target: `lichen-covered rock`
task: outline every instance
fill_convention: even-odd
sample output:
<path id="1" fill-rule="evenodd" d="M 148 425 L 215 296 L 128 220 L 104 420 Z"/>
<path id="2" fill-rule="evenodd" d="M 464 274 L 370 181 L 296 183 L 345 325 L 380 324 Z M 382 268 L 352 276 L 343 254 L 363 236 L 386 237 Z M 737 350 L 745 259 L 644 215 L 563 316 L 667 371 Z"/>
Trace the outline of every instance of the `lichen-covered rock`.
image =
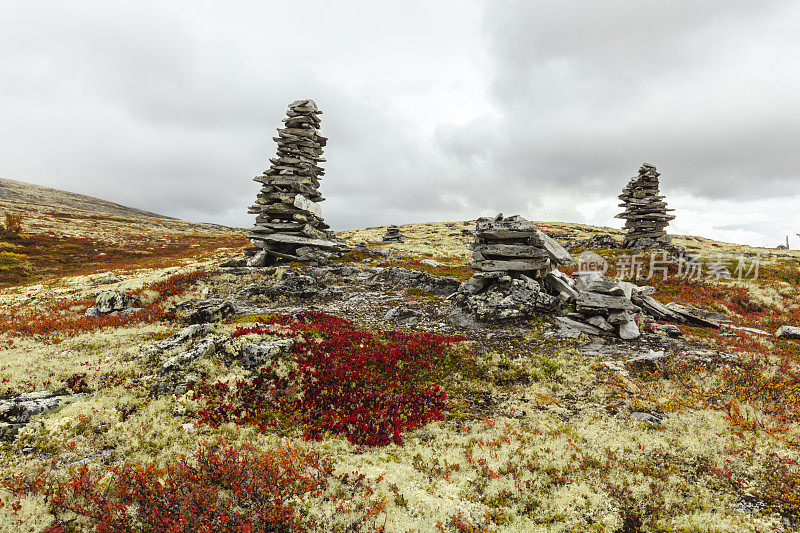
<path id="1" fill-rule="evenodd" d="M 219 322 L 236 313 L 236 306 L 230 301 L 222 299 L 208 299 L 206 300 L 189 300 L 177 303 L 171 310 L 176 318 L 186 323 L 193 324 L 198 324 Z"/>
<path id="2" fill-rule="evenodd" d="M 37 415 L 49 412 L 61 406 L 86 397 L 86 394 L 60 395 L 50 391 L 38 391 L 29 393 L 21 394 L 15 397 L 0 400 L 0 439 L 11 439 L 29 422 L 31 418 Z"/>
<path id="3" fill-rule="evenodd" d="M 512 279 L 508 276 L 506 280 L 501 277 L 482 292 L 475 294 L 469 286 L 466 290 L 458 292 L 455 297 L 456 304 L 465 312 L 482 322 L 490 322 L 528 318 L 533 316 L 540 312 L 555 312 L 559 306 L 559 299 L 546 293 L 536 281 L 529 278 Z"/>
<path id="4" fill-rule="evenodd" d="M 265 341 L 258 343 L 248 343 L 241 346 L 239 350 L 240 363 L 246 368 L 251 369 L 262 365 L 272 358 L 282 353 L 288 353 L 291 349 L 294 343 L 293 339 L 276 339 L 278 340 Z"/>
<path id="5" fill-rule="evenodd" d="M 459 290 L 461 283 L 458 279 L 442 276 L 434 275 L 426 272 L 408 269 L 400 267 L 387 267 L 378 275 L 379 279 L 383 279 L 398 284 L 403 287 L 414 288 L 424 290 L 434 295 L 443 296 L 448 296 Z"/>
<path id="6" fill-rule="evenodd" d="M 136 297 L 128 295 L 123 293 L 110 291 L 103 291 L 96 296 L 96 305 L 97 311 L 101 314 L 107 314 L 116 311 L 120 311 L 135 306 L 137 307 L 141 305 L 140 300 Z"/>

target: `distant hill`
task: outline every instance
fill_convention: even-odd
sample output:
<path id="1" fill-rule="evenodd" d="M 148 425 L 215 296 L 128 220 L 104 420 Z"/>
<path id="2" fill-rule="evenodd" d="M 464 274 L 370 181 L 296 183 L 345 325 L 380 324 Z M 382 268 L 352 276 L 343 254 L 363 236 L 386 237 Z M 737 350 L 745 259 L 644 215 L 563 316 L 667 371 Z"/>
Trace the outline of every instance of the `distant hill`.
<path id="1" fill-rule="evenodd" d="M 34 205 L 59 209 L 80 210 L 112 214 L 132 216 L 142 216 L 166 219 L 174 219 L 174 218 L 134 208 L 124 206 L 94 197 L 8 179 L 0 178 L 0 205 L 8 204 L 9 208 L 14 205 L 30 207 Z"/>
<path id="2" fill-rule="evenodd" d="M 84 195 L 7 179 L 0 179 L 0 223 L 4 212 L 22 216 L 22 235 L 4 236 L 0 241 L 0 252 L 17 254 L 6 258 L 7 265 L 0 262 L 0 285 L 16 284 L 53 276 L 109 269 L 124 264 L 130 265 L 171 261 L 205 251 L 210 253 L 220 248 L 238 248 L 249 243 L 245 238 L 245 230 L 212 224 L 187 222 L 182 220 Z"/>

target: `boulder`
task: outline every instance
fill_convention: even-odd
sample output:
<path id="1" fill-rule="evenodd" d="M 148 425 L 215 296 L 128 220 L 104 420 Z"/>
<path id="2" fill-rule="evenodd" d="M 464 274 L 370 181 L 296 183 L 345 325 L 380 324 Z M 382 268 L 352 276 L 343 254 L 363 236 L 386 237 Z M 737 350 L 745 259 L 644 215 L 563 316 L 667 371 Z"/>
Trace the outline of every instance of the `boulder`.
<path id="1" fill-rule="evenodd" d="M 104 291 L 97 295 L 96 300 L 96 306 L 98 313 L 105 314 L 126 309 L 130 307 L 139 306 L 141 302 L 137 297 L 118 292 Z"/>

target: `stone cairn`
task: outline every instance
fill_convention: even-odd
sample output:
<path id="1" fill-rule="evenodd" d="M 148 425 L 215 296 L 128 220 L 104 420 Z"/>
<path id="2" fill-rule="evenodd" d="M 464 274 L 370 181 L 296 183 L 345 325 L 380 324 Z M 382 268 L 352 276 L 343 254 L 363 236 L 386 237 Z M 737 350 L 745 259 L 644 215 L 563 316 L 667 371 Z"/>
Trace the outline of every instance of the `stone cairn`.
<path id="1" fill-rule="evenodd" d="M 472 268 L 480 272 L 504 272 L 515 278 L 525 276 L 534 279 L 542 279 L 550 269 L 550 261 L 560 265 L 572 262 L 571 256 L 554 240 L 537 228 L 535 224 L 519 216 L 514 216 L 505 218 L 500 214 L 494 218 L 481 218 L 476 221 L 475 240 L 471 247 L 473 254 Z"/>
<path id="2" fill-rule="evenodd" d="M 322 156 L 327 139 L 318 133 L 321 113 L 312 99 L 296 100 L 290 104 L 284 119 L 285 127 L 278 129 L 278 137 L 273 138 L 277 144 L 277 156 L 270 159 L 271 167 L 253 180 L 263 184 L 255 204 L 248 209 L 249 214 L 256 214 L 256 223 L 248 236 L 255 248 L 249 249 L 255 254 L 248 261 L 249 266 L 268 266 L 280 260 L 305 262 L 316 264 L 323 262 L 331 256 L 345 251 L 347 247 L 326 231 L 330 227 L 324 222 L 318 203 L 324 200 L 318 189 L 324 170 L 317 164 L 325 160 Z"/>
<path id="3" fill-rule="evenodd" d="M 659 195 L 659 173 L 654 165 L 643 163 L 637 176 L 630 179 L 629 183 L 623 188 L 622 193 L 619 197 L 622 202 L 619 206 L 625 208 L 624 212 L 615 217 L 627 220 L 624 226 L 628 231 L 623 243 L 623 248 L 638 249 L 651 249 L 662 248 L 670 244 L 671 238 L 666 234 L 665 227 L 676 217 L 667 213 L 674 209 L 667 209 L 664 201 L 664 196 Z"/>
<path id="4" fill-rule="evenodd" d="M 634 316 L 642 309 L 633 303 L 634 285 L 615 281 L 596 274 L 589 277 L 577 274 L 571 277 L 559 271 L 557 266 L 573 262 L 572 257 L 562 246 L 527 220 L 518 216 L 504 218 L 501 214 L 494 218 L 481 218 L 476 221 L 475 241 L 471 246 L 474 260 L 471 265 L 477 272 L 461 286 L 455 296 L 457 309 L 451 316 L 451 322 L 467 326 L 473 325 L 475 320 L 482 322 L 527 318 L 541 312 L 560 314 L 556 320 L 562 332 L 570 336 L 582 333 L 605 336 L 618 336 L 624 339 L 636 339 L 641 335 Z"/>
<path id="5" fill-rule="evenodd" d="M 386 233 L 382 236 L 382 242 L 395 242 L 400 243 L 404 241 L 404 236 L 400 232 L 399 227 L 395 225 L 391 225 L 387 227 Z"/>
<path id="6" fill-rule="evenodd" d="M 556 264 L 572 262 L 571 256 L 557 243 L 529 221 L 519 216 L 505 217 L 500 213 L 496 218 L 481 218 L 476 221 L 475 240 L 471 247 L 474 259 L 471 266 L 477 271 L 470 279 L 463 283 L 455 295 L 457 310 L 451 320 L 468 326 L 472 320 L 491 321 L 526 317 L 538 311 L 555 311 L 559 304 L 558 299 L 546 293 L 540 282 L 550 269 L 551 261 Z"/>

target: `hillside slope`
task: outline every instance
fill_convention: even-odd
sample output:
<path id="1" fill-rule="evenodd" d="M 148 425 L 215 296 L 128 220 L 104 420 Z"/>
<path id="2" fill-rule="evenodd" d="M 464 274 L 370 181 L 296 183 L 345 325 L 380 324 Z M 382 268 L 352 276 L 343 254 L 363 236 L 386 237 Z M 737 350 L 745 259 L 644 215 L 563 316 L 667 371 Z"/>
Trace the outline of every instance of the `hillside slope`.
<path id="1" fill-rule="evenodd" d="M 4 213 L 22 216 L 22 232 L 18 235 L 5 235 L 0 243 L 0 253 L 5 253 L 0 263 L 0 286 L 60 275 L 94 271 L 111 268 L 123 264 L 155 264 L 162 260 L 195 254 L 198 250 L 209 250 L 221 247 L 239 247 L 247 244 L 242 230 L 211 224 L 197 224 L 141 210 L 123 206 L 97 198 L 0 178 L 0 215 Z"/>

